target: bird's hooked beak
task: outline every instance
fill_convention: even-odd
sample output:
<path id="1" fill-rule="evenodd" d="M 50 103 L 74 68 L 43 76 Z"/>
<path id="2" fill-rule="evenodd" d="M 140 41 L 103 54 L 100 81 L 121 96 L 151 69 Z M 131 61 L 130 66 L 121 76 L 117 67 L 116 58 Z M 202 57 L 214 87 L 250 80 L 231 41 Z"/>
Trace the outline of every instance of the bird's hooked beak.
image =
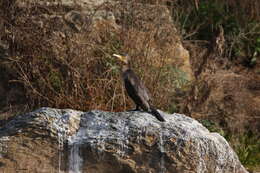
<path id="1" fill-rule="evenodd" d="M 113 56 L 118 58 L 120 60 L 126 64 L 128 63 L 128 61 L 126 57 L 126 56 L 119 55 L 115 54 L 113 54 Z"/>

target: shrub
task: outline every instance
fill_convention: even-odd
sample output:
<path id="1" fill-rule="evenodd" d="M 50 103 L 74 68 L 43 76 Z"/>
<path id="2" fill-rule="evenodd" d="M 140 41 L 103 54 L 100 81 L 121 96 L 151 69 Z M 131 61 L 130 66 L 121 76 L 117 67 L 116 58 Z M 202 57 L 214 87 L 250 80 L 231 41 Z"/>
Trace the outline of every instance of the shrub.
<path id="1" fill-rule="evenodd" d="M 260 31 L 260 15 L 259 13 L 260 5 L 259 1 L 255 0 L 251 1 L 235 1 L 231 0 L 225 1 L 223 0 L 219 1 L 215 0 L 200 0 L 196 9 L 193 2 L 196 1 L 189 0 L 191 1 L 176 1 L 174 5 L 174 18 L 177 24 L 179 21 L 179 27 L 182 32 L 183 38 L 190 40 L 205 40 L 211 43 L 212 39 L 216 36 L 219 26 L 223 26 L 226 41 L 225 45 L 225 49 L 224 56 L 232 60 L 238 61 L 249 67 L 250 67 L 256 63 L 257 57 L 259 57 L 258 45 L 257 40 L 259 39 Z"/>
<path id="2" fill-rule="evenodd" d="M 114 9 L 114 14 L 116 14 L 117 23 L 109 22 L 109 20 L 96 20 L 93 15 L 81 16 L 83 21 L 89 21 L 81 25 L 75 26 L 71 23 L 66 22 L 62 17 L 72 12 L 70 8 L 61 5 L 48 7 L 48 9 L 36 3 L 37 4 L 21 8 L 11 3 L 2 3 L 0 9 L 6 9 L 1 12 L 1 21 L 4 21 L 5 31 L 3 30 L 1 38 L 8 42 L 10 49 L 8 59 L 3 60 L 12 66 L 15 74 L 10 80 L 21 85 L 24 89 L 26 98 L 26 103 L 32 108 L 43 106 L 47 106 L 61 108 L 69 108 L 85 110 L 94 109 L 100 109 L 114 111 L 129 109 L 131 102 L 125 94 L 121 79 L 119 63 L 111 55 L 114 53 L 129 53 L 132 57 L 134 70 L 139 74 L 155 99 L 153 104 L 162 109 L 168 110 L 175 100 L 173 98 L 176 88 L 180 89 L 187 85 L 185 74 L 181 73 L 179 69 L 180 62 L 177 58 L 173 56 L 170 49 L 178 38 L 171 22 L 168 17 L 160 14 L 167 13 L 166 8 L 159 5 L 147 6 L 134 1 L 129 3 L 113 5 L 108 3 L 98 8 L 100 10 Z M 170 63 L 166 60 L 171 59 Z"/>

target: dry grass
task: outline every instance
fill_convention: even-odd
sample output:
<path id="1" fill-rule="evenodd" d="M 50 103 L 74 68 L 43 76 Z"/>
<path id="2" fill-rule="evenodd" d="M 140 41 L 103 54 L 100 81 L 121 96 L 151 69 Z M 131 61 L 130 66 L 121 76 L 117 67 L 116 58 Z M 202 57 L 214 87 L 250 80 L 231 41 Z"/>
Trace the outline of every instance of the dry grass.
<path id="1" fill-rule="evenodd" d="M 63 20 L 62 16 L 66 16 L 70 10 L 68 7 L 52 7 L 47 9 L 43 6 L 37 5 L 20 8 L 11 3 L 2 3 L 1 9 L 5 9 L 1 14 L 1 18 L 5 29 L 2 36 L 8 43 L 10 48 L 8 59 L 1 61 L 10 66 L 9 71 L 15 74 L 11 78 L 6 80 L 12 84 L 19 84 L 23 87 L 25 102 L 32 108 L 43 106 L 47 106 L 61 108 L 71 108 L 83 110 L 98 109 L 113 111 L 119 111 L 131 108 L 132 103 L 126 95 L 120 77 L 120 68 L 116 61 L 111 55 L 114 53 L 127 53 L 131 55 L 133 60 L 133 67 L 140 76 L 151 92 L 154 97 L 154 103 L 159 108 L 169 110 L 174 101 L 173 98 L 177 84 L 179 88 L 185 85 L 186 82 L 179 84 L 178 80 L 182 78 L 176 70 L 180 64 L 179 60 L 171 55 L 171 45 L 175 44 L 176 40 L 176 31 L 167 16 L 160 15 L 167 12 L 166 8 L 159 5 L 149 6 L 145 6 L 134 1 L 126 4 L 120 3 L 115 6 L 108 4 L 99 7 L 99 10 L 106 9 L 113 9 L 116 15 L 116 24 L 107 20 L 95 21 L 93 15 L 84 16 L 84 21 L 79 30 L 74 28 Z"/>

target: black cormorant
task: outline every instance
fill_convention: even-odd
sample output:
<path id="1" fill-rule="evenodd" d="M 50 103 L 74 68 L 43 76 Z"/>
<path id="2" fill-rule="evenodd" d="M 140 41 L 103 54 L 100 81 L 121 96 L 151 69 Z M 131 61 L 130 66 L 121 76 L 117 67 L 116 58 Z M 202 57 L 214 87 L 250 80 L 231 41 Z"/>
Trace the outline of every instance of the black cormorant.
<path id="1" fill-rule="evenodd" d="M 165 121 L 163 117 L 161 115 L 150 103 L 151 98 L 149 94 L 147 89 L 139 78 L 130 67 L 130 57 L 127 55 L 125 56 L 114 54 L 113 55 L 123 62 L 122 73 L 123 78 L 126 90 L 128 94 L 135 103 L 136 105 L 136 109 L 134 110 L 140 110 L 140 108 L 145 111 L 150 113 L 156 117 L 159 121 Z"/>

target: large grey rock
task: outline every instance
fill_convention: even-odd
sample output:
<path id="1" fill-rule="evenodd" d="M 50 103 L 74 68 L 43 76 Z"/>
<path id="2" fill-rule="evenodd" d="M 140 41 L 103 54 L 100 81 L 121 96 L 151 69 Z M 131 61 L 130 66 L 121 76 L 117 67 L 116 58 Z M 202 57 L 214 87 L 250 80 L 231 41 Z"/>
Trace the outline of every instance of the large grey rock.
<path id="1" fill-rule="evenodd" d="M 138 173 L 143 172 L 156 173 L 160 172 L 171 173 L 243 173 L 247 172 L 239 161 L 237 156 L 224 138 L 216 133 L 211 133 L 197 121 L 184 115 L 178 114 L 168 114 L 161 112 L 166 119 L 165 123 L 159 122 L 156 118 L 149 114 L 144 112 L 121 112 L 117 113 L 98 111 L 83 112 L 66 109 L 62 110 L 49 108 L 42 108 L 33 112 L 23 115 L 18 116 L 0 129 L 0 168 L 5 172 L 13 172 L 23 170 L 30 172 L 67 172 L 74 173 L 85 172 L 92 173 L 96 172 L 105 173 L 134 172 Z"/>

